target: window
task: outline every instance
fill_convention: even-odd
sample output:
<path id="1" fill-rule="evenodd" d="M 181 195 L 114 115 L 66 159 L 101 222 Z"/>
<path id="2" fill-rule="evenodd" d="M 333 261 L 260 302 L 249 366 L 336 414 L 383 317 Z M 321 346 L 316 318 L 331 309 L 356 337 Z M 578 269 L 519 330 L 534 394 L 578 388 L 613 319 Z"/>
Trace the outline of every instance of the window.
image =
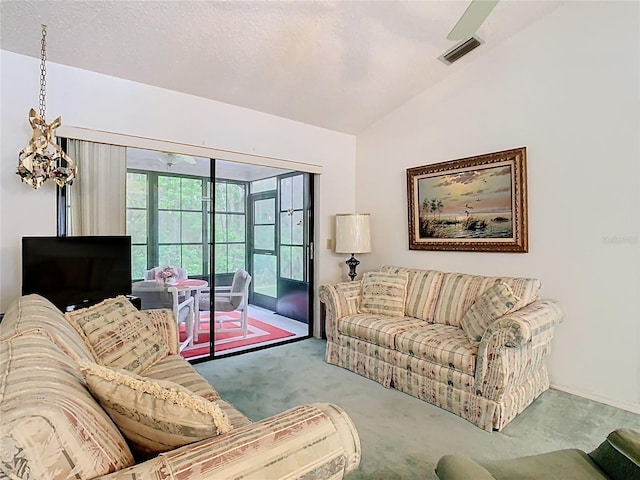
<path id="1" fill-rule="evenodd" d="M 149 268 L 147 258 L 149 231 L 149 223 L 148 206 L 149 202 L 148 187 L 148 175 L 144 173 L 128 172 L 127 175 L 126 198 L 126 228 L 127 234 L 131 236 L 132 278 L 143 278 L 145 271 Z"/>
<path id="2" fill-rule="evenodd" d="M 258 193 L 274 190 L 276 190 L 277 186 L 277 178 L 275 177 L 268 178 L 251 182 L 251 193 L 255 194 Z"/>
<path id="3" fill-rule="evenodd" d="M 160 265 L 177 265 L 187 270 L 189 276 L 207 276 L 209 272 L 208 267 L 208 242 L 210 228 L 205 200 L 208 196 L 209 182 L 206 178 L 129 170 L 127 174 L 127 232 L 132 238 L 132 278 L 143 278 L 145 270 Z"/>
<path id="4" fill-rule="evenodd" d="M 158 242 L 158 265 L 178 265 L 185 269 L 190 276 L 200 276 L 205 273 L 204 256 L 206 249 L 204 243 L 204 228 L 206 224 L 206 216 L 203 208 L 204 180 L 202 179 L 163 175 L 158 175 L 157 192 L 158 218 L 157 222 Z"/>
<path id="5" fill-rule="evenodd" d="M 216 180 L 215 187 L 215 274 L 233 273 L 240 268 L 245 268 L 246 260 L 246 184 L 220 180 Z"/>
<path id="6" fill-rule="evenodd" d="M 297 175 L 282 178 L 280 182 L 280 277 L 290 279 L 304 281 L 304 263 L 305 258 L 304 251 L 304 192 L 302 175 Z"/>

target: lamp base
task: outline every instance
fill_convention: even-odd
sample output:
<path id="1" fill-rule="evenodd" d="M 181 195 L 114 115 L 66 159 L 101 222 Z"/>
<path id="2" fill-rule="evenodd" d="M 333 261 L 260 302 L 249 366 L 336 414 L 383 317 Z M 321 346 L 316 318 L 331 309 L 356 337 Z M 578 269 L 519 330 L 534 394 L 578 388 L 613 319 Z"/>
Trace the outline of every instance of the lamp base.
<path id="1" fill-rule="evenodd" d="M 350 270 L 348 274 L 352 282 L 355 278 L 357 276 L 356 269 L 357 265 L 361 264 L 360 263 L 355 257 L 353 253 L 352 252 L 350 259 L 348 259 L 345 263 L 349 266 Z"/>

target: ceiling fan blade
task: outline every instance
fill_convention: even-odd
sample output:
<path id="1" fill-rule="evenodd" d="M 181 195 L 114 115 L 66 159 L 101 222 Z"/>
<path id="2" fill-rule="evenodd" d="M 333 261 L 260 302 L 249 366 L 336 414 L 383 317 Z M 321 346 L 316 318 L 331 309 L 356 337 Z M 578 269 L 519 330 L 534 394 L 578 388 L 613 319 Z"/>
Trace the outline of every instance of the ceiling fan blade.
<path id="1" fill-rule="evenodd" d="M 178 154 L 177 153 L 177 157 L 179 160 L 189 164 L 194 165 L 197 163 L 194 157 L 188 155 Z"/>
<path id="2" fill-rule="evenodd" d="M 485 20 L 497 4 L 499 0 L 472 0 L 467 8 L 447 37 L 446 39 L 458 41 L 468 38 L 475 34 L 477 30 Z"/>
<path id="3" fill-rule="evenodd" d="M 160 156 L 156 160 L 169 164 L 167 163 L 175 164 L 181 162 L 187 163 L 193 165 L 197 163 L 195 158 L 191 156 L 187 155 L 174 153 L 170 152 L 159 152 Z"/>

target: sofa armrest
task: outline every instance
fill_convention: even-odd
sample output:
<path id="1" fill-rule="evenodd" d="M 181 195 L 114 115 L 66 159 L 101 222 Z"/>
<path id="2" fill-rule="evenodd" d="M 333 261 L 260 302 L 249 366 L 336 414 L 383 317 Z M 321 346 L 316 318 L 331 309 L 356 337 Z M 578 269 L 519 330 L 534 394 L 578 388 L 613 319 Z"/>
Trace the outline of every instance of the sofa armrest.
<path id="1" fill-rule="evenodd" d="M 495 480 L 495 477 L 483 467 L 470 458 L 460 455 L 444 455 L 438 462 L 435 471 L 440 480 Z"/>
<path id="2" fill-rule="evenodd" d="M 516 388 L 526 379 L 530 379 L 543 370 L 544 361 L 548 355 L 555 325 L 563 319 L 563 312 L 559 304 L 553 300 L 538 300 L 523 308 L 497 319 L 486 329 L 479 346 L 475 370 L 476 394 L 495 400 L 499 400 Z M 545 378 L 540 378 L 539 382 L 548 382 L 545 373 Z"/>
<path id="3" fill-rule="evenodd" d="M 294 408 L 275 416 L 235 429 L 230 432 L 179 448 L 123 470 L 99 477 L 93 480 L 156 480 L 160 478 L 188 478 L 192 480 L 202 480 L 234 478 L 324 478 L 339 479 L 359 466 L 361 452 L 358 434 L 352 422 L 343 410 L 333 404 L 312 404 Z"/>
<path id="4" fill-rule="evenodd" d="M 343 282 L 335 284 L 329 284 L 321 285 L 319 289 L 319 300 L 324 303 L 326 308 L 325 332 L 329 341 L 333 341 L 337 333 L 337 326 L 339 319 L 348 315 L 352 315 L 358 313 L 358 307 L 360 299 L 361 281 L 354 281 L 350 282 Z"/>
<path id="5" fill-rule="evenodd" d="M 546 335 L 546 333 L 562 320 L 564 314 L 558 302 L 551 300 L 538 300 L 521 309 L 506 315 L 493 322 L 486 330 L 481 341 L 481 348 L 483 343 L 492 343 L 510 347 L 517 347 Z"/>

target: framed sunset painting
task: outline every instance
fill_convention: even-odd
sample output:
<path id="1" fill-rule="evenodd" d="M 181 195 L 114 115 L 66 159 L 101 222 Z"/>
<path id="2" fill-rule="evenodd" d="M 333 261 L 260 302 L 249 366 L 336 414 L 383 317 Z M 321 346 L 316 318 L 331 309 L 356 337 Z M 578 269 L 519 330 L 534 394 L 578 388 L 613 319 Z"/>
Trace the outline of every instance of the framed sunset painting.
<path id="1" fill-rule="evenodd" d="M 413 250 L 435 250 L 513 252 L 522 253 L 528 251 L 526 163 L 526 147 L 513 149 L 407 169 L 407 181 L 409 248 Z"/>

